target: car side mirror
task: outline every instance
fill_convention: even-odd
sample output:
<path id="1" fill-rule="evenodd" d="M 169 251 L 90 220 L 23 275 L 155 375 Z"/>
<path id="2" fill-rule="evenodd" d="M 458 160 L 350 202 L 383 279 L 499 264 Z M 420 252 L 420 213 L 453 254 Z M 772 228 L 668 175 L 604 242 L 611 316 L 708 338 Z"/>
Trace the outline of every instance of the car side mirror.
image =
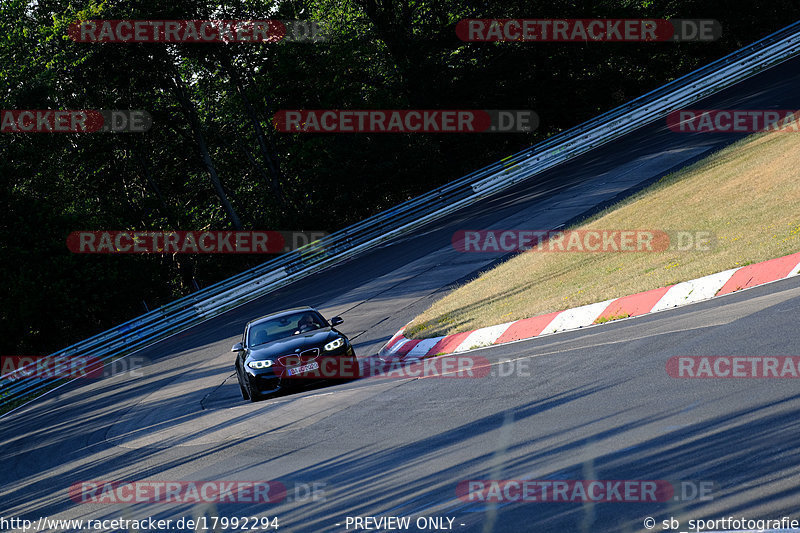
<path id="1" fill-rule="evenodd" d="M 231 350 L 232 352 L 236 352 L 243 351 L 244 349 L 244 347 L 242 343 L 241 342 L 234 345 L 233 346 Z"/>
<path id="2" fill-rule="evenodd" d="M 333 317 L 330 321 L 331 326 L 335 326 L 343 323 L 345 321 L 339 316 L 335 316 L 337 317 Z"/>

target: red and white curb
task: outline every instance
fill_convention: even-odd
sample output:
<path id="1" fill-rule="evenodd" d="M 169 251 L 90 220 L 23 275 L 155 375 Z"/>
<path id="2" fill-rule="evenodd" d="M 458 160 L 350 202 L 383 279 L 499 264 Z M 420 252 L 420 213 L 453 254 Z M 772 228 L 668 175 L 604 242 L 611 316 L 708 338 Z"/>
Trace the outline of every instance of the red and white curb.
<path id="1" fill-rule="evenodd" d="M 698 302 L 800 274 L 800 253 L 786 256 L 729 270 L 673 285 L 636 294 L 570 309 L 446 336 L 417 340 L 406 339 L 403 335 L 405 327 L 398 331 L 378 353 L 380 358 L 423 358 L 441 354 L 448 354 L 467 351 L 471 349 L 537 337 L 543 335 L 572 330 L 596 324 L 598 320 L 622 317 L 633 317 Z"/>

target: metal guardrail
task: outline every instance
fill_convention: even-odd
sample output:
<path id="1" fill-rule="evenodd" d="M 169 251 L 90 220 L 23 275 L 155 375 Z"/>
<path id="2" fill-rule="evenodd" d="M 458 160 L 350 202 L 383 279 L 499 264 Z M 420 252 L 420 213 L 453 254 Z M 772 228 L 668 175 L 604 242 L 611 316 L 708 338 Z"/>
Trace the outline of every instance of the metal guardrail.
<path id="1" fill-rule="evenodd" d="M 132 353 L 284 286 L 343 261 L 507 188 L 666 116 L 669 112 L 706 97 L 782 62 L 800 53 L 800 22 L 796 22 L 754 43 L 608 112 L 495 163 L 327 236 L 306 246 L 222 281 L 55 353 L 50 358 L 89 357 L 101 364 L 114 358 Z M 10 374 L 0 376 L 0 408 L 52 385 L 38 380 L 10 380 Z"/>

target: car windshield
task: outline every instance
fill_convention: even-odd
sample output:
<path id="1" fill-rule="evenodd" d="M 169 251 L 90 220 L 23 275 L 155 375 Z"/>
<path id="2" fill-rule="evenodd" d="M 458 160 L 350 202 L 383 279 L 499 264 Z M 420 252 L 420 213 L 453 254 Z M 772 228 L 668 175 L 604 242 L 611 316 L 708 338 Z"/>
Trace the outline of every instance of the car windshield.
<path id="1" fill-rule="evenodd" d="M 303 311 L 285 315 L 253 324 L 248 331 L 247 345 L 252 347 L 262 345 L 273 341 L 319 329 L 328 326 L 327 322 L 320 314 L 315 311 Z"/>

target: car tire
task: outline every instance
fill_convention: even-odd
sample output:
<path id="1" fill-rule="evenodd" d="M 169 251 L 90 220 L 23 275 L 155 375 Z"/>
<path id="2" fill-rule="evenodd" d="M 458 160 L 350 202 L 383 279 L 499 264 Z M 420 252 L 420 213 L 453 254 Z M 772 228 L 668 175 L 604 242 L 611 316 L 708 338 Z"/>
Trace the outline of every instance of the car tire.
<path id="1" fill-rule="evenodd" d="M 237 378 L 242 396 L 243 400 L 250 400 L 249 395 L 247 390 L 243 384 L 240 376 L 237 370 Z"/>
<path id="2" fill-rule="evenodd" d="M 256 402 L 261 399 L 260 395 L 257 393 L 253 392 L 252 388 L 251 388 L 249 380 L 246 380 L 245 389 L 246 387 L 247 396 L 247 400 L 252 403 Z"/>
<path id="3" fill-rule="evenodd" d="M 240 369 L 237 367 L 236 372 L 239 385 L 243 400 L 247 401 L 254 402 L 253 396 L 248 386 L 244 382 Z"/>

